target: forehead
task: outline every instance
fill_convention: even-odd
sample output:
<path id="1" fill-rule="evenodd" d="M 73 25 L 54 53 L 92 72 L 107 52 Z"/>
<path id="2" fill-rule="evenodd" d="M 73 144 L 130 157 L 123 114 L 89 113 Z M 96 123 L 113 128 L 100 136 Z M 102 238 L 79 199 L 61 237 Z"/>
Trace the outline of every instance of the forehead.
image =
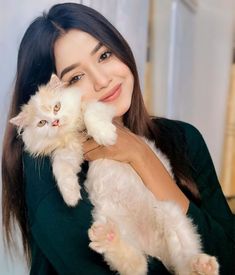
<path id="1" fill-rule="evenodd" d="M 37 110 L 47 110 L 47 111 L 51 109 L 51 106 L 53 106 L 59 101 L 60 101 L 62 93 L 61 91 L 52 90 L 47 86 L 42 86 L 36 94 L 31 98 L 30 103 L 32 109 Z"/>
<path id="2" fill-rule="evenodd" d="M 78 30 L 71 30 L 65 34 L 58 39 L 55 43 L 54 50 L 55 60 L 57 72 L 60 73 L 62 69 L 66 67 L 78 62 L 83 62 L 84 59 L 88 58 L 91 52 L 97 44 L 99 41 L 89 34 L 85 32 Z"/>

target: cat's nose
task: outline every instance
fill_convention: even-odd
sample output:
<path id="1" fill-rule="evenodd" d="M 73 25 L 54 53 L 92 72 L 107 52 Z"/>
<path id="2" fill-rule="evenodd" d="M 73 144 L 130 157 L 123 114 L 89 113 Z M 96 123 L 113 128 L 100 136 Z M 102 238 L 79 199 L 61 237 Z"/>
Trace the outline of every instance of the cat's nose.
<path id="1" fill-rule="evenodd" d="M 52 122 L 52 126 L 59 126 L 59 120 L 58 119 Z"/>

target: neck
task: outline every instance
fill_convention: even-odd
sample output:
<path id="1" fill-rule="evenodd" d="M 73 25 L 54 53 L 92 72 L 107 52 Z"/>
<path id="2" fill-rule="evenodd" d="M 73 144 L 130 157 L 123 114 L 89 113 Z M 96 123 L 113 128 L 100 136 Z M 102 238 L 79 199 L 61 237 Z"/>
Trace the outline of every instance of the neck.
<path id="1" fill-rule="evenodd" d="M 123 126 L 123 117 L 122 116 L 120 117 L 115 117 L 113 120 L 114 124 L 116 124 L 122 126 Z"/>

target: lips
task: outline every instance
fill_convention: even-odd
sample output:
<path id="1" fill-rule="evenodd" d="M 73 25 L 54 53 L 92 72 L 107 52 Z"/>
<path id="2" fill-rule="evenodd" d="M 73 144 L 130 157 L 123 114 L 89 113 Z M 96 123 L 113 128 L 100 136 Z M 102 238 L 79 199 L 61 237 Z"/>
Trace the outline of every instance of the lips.
<path id="1" fill-rule="evenodd" d="M 115 100 L 120 94 L 121 92 L 121 84 L 117 84 L 114 88 L 98 100 L 102 102 L 107 102 Z"/>

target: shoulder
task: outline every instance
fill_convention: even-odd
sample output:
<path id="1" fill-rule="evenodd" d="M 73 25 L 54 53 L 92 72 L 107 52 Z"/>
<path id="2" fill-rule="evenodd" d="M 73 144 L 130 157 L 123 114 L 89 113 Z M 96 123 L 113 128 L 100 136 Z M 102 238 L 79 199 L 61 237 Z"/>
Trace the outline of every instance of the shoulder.
<path id="1" fill-rule="evenodd" d="M 204 139 L 202 135 L 198 129 L 193 125 L 189 123 L 183 121 L 175 120 L 164 118 L 158 118 L 154 117 L 153 120 L 154 123 L 159 130 L 160 133 L 167 132 L 169 136 L 172 136 L 176 141 L 178 140 L 179 142 L 184 141 L 185 146 L 189 149 L 197 148 L 203 146 L 207 147 L 206 146 Z"/>
<path id="2" fill-rule="evenodd" d="M 161 118 L 153 117 L 152 119 L 155 125 L 160 126 L 160 128 L 166 128 L 164 129 L 174 130 L 182 132 L 188 136 L 186 137 L 191 137 L 189 136 L 196 137 L 200 137 L 201 139 L 201 134 L 199 130 L 196 127 L 189 123 L 183 121 L 170 119 L 165 118 Z"/>
<path id="3" fill-rule="evenodd" d="M 197 178 L 199 174 L 206 169 L 213 171 L 213 175 L 216 175 L 215 169 L 207 146 L 201 133 L 196 127 L 189 123 L 181 121 L 168 119 L 164 118 L 154 118 L 153 121 L 155 123 L 157 132 L 157 137 L 159 136 L 161 147 L 165 148 L 164 147 L 167 142 L 166 148 L 167 146 L 176 157 L 177 161 L 181 161 L 177 156 L 178 155 L 184 156 L 184 159 L 189 165 L 192 169 L 193 177 Z"/>

